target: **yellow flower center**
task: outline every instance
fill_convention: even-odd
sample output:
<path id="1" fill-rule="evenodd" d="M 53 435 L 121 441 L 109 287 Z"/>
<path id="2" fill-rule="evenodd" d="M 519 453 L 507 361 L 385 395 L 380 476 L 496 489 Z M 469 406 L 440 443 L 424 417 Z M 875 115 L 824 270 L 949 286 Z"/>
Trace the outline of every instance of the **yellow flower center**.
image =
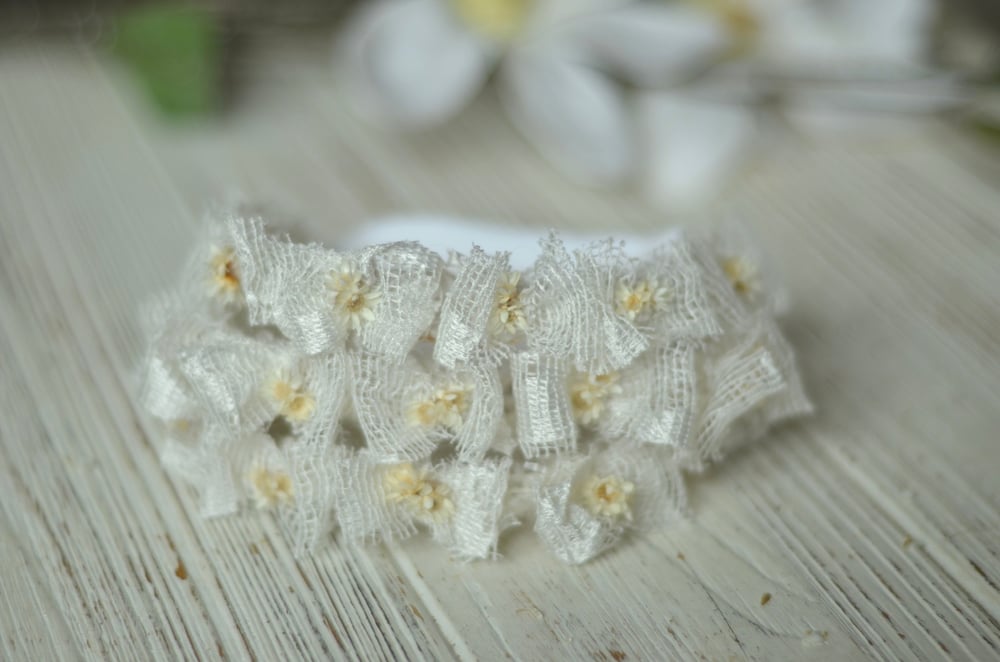
<path id="1" fill-rule="evenodd" d="M 286 379 L 278 378 L 272 383 L 271 390 L 272 397 L 280 404 L 280 413 L 288 419 L 301 422 L 309 418 L 315 409 L 315 400 L 312 395 L 295 386 Z"/>
<path id="2" fill-rule="evenodd" d="M 660 286 L 655 280 L 644 280 L 634 284 L 623 281 L 618 284 L 615 295 L 618 312 L 631 320 L 635 320 L 646 312 L 652 310 L 661 309 L 666 306 L 670 296 L 668 289 Z"/>
<path id="3" fill-rule="evenodd" d="M 252 469 L 249 476 L 249 481 L 254 492 L 257 508 L 265 508 L 273 506 L 279 503 L 284 504 L 289 503 L 293 497 L 291 478 L 285 472 L 274 471 L 258 465 Z"/>
<path id="4" fill-rule="evenodd" d="M 534 4 L 534 0 L 451 0 L 454 9 L 459 18 L 472 29 L 492 39 L 501 40 L 509 40 L 522 28 Z"/>
<path id="5" fill-rule="evenodd" d="M 722 269 L 735 291 L 742 296 L 749 296 L 754 294 L 758 288 L 757 272 L 753 265 L 742 258 L 738 257 L 730 257 L 722 260 L 721 265 Z"/>
<path id="6" fill-rule="evenodd" d="M 365 307 L 365 298 L 364 294 L 359 292 L 351 295 L 348 299 L 344 306 L 347 311 L 353 313 L 357 312 Z"/>
<path id="7" fill-rule="evenodd" d="M 424 471 L 419 471 L 408 462 L 389 468 L 384 475 L 383 485 L 387 501 L 404 505 L 417 519 L 438 520 L 449 518 L 454 510 L 454 505 L 450 498 L 450 491 L 447 486 L 440 482 L 427 477 Z"/>
<path id="8" fill-rule="evenodd" d="M 519 272 L 512 272 L 505 275 L 498 286 L 495 299 L 495 306 L 490 321 L 490 331 L 496 335 L 509 337 L 526 328 L 526 320 L 520 297 L 520 290 L 518 286 L 520 276 Z"/>
<path id="9" fill-rule="evenodd" d="M 342 316 L 355 331 L 359 331 L 362 324 L 375 318 L 373 311 L 382 295 L 377 291 L 373 290 L 360 273 L 354 270 L 351 264 L 344 264 L 341 270 L 331 272 L 328 277 L 327 286 L 333 295 L 333 304 L 338 314 Z"/>
<path id="10" fill-rule="evenodd" d="M 225 294 L 231 294 L 237 292 L 240 287 L 240 281 L 236 272 L 235 259 L 235 250 L 229 246 L 215 251 L 211 259 L 211 265 L 214 282 L 218 292 Z"/>
<path id="11" fill-rule="evenodd" d="M 761 26 L 759 19 L 745 0 L 693 0 L 696 5 L 703 7 L 717 17 L 728 31 L 733 42 L 730 55 L 739 55 L 748 51 L 760 36 Z"/>
<path id="12" fill-rule="evenodd" d="M 461 386 L 453 385 L 446 388 L 438 389 L 426 399 L 414 403 L 409 410 L 409 419 L 411 424 L 426 427 L 442 425 L 456 432 L 463 425 L 463 417 L 470 405 L 470 390 Z"/>
<path id="13" fill-rule="evenodd" d="M 624 309 L 631 312 L 640 312 L 645 304 L 645 298 L 638 292 L 631 292 L 625 299 L 623 303 Z"/>
<path id="14" fill-rule="evenodd" d="M 600 477 L 594 475 L 583 484 L 583 499 L 590 512 L 599 517 L 614 519 L 623 518 L 632 521 L 631 500 L 635 485 L 631 482 L 614 476 Z"/>
<path id="15" fill-rule="evenodd" d="M 613 372 L 607 374 L 595 375 L 584 373 L 577 374 L 570 384 L 570 400 L 576 417 L 583 425 L 589 425 L 596 422 L 602 413 L 606 399 L 623 392 L 618 383 L 620 374 Z"/>

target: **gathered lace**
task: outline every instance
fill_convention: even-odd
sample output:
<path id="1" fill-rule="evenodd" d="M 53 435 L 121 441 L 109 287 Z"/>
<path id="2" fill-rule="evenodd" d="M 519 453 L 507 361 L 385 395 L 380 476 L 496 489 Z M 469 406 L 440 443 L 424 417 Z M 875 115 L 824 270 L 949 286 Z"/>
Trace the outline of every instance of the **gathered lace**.
<path id="1" fill-rule="evenodd" d="M 811 411 L 790 350 L 774 319 L 786 302 L 770 285 L 757 253 L 737 232 L 673 233 L 654 249 L 639 251 L 608 239 L 570 250 L 554 232 L 542 239 L 534 266 L 516 270 L 507 252 L 490 253 L 476 246 L 445 258 L 415 242 L 396 242 L 343 252 L 270 234 L 260 219 L 235 215 L 212 225 L 186 265 L 177 289 L 154 299 L 142 312 L 149 343 L 141 365 L 140 402 L 162 426 L 164 466 L 199 490 L 203 515 L 220 516 L 248 507 L 275 510 L 298 554 L 314 551 L 336 531 L 347 542 L 402 539 L 424 530 L 458 559 L 497 558 L 499 534 L 511 526 L 530 526 L 558 559 L 581 563 L 616 545 L 626 532 L 659 529 L 685 511 L 684 471 L 700 471 L 780 421 Z"/>

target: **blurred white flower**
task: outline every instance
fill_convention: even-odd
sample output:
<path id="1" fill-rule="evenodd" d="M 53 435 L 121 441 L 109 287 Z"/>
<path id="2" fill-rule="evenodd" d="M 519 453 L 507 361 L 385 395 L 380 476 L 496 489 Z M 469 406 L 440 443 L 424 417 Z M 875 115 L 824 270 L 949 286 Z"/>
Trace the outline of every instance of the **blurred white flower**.
<path id="1" fill-rule="evenodd" d="M 526 330 L 526 320 L 520 296 L 521 289 L 519 286 L 520 272 L 508 272 L 502 276 L 495 294 L 495 306 L 490 318 L 490 332 L 495 335 L 509 337 L 513 337 L 517 332 Z"/>
<path id="2" fill-rule="evenodd" d="M 473 98 L 494 70 L 499 69 L 498 91 L 511 119 L 532 145 L 564 172 L 579 179 L 602 182 L 619 179 L 634 171 L 635 138 L 620 86 L 612 77 L 622 69 L 639 78 L 662 81 L 687 72 L 688 66 L 726 48 L 727 34 L 713 17 L 688 4 L 637 3 L 620 0 L 383 0 L 368 4 L 348 29 L 347 54 L 351 92 L 366 117 L 409 128 L 429 127 L 450 119 Z"/>
<path id="3" fill-rule="evenodd" d="M 956 102 L 954 80 L 927 69 L 925 58 L 934 11 L 933 0 L 680 0 L 665 2 L 625 0 L 382 0 L 368 4 L 348 29 L 347 54 L 351 92 L 365 117 L 411 129 L 441 124 L 456 115 L 480 90 L 495 70 L 499 99 L 514 125 L 541 154 L 567 175 L 588 183 L 605 183 L 639 175 L 650 198 L 670 207 L 686 207 L 711 197 L 754 155 L 764 127 L 759 120 L 767 102 L 779 97 L 784 116 L 800 129 L 810 131 L 867 126 L 881 131 L 908 125 L 899 116 L 938 108 Z M 630 110 L 628 89 L 639 89 L 637 114 Z"/>
<path id="4" fill-rule="evenodd" d="M 698 3 L 730 30 L 732 49 L 730 56 L 687 85 L 647 91 L 640 95 L 639 122 L 645 150 L 645 188 L 651 198 L 669 207 L 687 207 L 701 202 L 712 195 L 755 154 L 755 148 L 775 136 L 769 133 L 764 108 L 776 100 L 782 116 L 798 130 L 812 134 L 845 128 L 869 137 L 872 132 L 911 127 L 904 115 L 938 110 L 955 103 L 960 98 L 953 77 L 931 70 L 925 60 L 934 12 L 934 0 L 707 0 Z"/>

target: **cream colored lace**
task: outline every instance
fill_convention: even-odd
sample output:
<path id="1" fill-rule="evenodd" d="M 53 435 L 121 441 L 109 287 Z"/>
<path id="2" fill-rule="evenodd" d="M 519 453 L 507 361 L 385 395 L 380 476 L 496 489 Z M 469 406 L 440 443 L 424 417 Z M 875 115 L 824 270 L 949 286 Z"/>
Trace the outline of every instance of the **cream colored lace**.
<path id="1" fill-rule="evenodd" d="M 660 528 L 685 509 L 683 471 L 701 470 L 739 445 L 761 436 L 774 422 L 810 411 L 789 347 L 773 319 L 778 303 L 755 251 L 734 234 L 674 235 L 639 257 L 610 239 L 570 251 L 554 233 L 543 239 L 534 266 L 518 271 L 507 253 L 489 253 L 477 247 L 446 261 L 418 243 L 387 243 L 347 252 L 293 242 L 267 233 L 260 219 L 235 217 L 212 227 L 186 267 L 180 287 L 149 304 L 143 317 L 151 340 L 142 365 L 141 402 L 163 426 L 165 465 L 200 491 L 205 516 L 229 514 L 245 506 L 276 510 L 299 554 L 313 549 L 335 531 L 346 541 L 399 540 L 424 529 L 458 559 L 495 558 L 499 533 L 507 527 L 530 524 L 556 557 L 570 563 L 583 562 L 616 544 L 626 531 Z"/>

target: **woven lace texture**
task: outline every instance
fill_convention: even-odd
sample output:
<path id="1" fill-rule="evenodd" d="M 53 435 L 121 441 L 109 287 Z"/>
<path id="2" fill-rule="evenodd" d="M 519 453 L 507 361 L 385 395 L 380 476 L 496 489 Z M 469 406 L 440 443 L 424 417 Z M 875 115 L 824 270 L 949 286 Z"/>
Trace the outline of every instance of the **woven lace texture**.
<path id="1" fill-rule="evenodd" d="M 407 240 L 338 251 L 268 233 L 261 219 L 235 215 L 208 225 L 174 290 L 152 299 L 140 315 L 149 343 L 140 368 L 139 399 L 162 431 L 162 461 L 170 471 L 199 490 L 202 513 L 209 518 L 252 508 L 274 510 L 298 554 L 311 553 L 336 535 L 346 542 L 364 544 L 425 533 L 458 560 L 497 558 L 500 533 L 513 526 L 529 526 L 554 556 L 567 563 L 585 562 L 635 533 L 660 529 L 685 512 L 684 473 L 702 470 L 781 421 L 811 411 L 789 347 L 774 318 L 787 305 L 764 271 L 759 254 L 740 232 L 669 233 L 653 249 L 607 240 L 569 245 L 553 233 L 539 240 L 534 263 L 525 260 L 523 248 L 490 252 L 478 246 L 444 254 Z"/>

